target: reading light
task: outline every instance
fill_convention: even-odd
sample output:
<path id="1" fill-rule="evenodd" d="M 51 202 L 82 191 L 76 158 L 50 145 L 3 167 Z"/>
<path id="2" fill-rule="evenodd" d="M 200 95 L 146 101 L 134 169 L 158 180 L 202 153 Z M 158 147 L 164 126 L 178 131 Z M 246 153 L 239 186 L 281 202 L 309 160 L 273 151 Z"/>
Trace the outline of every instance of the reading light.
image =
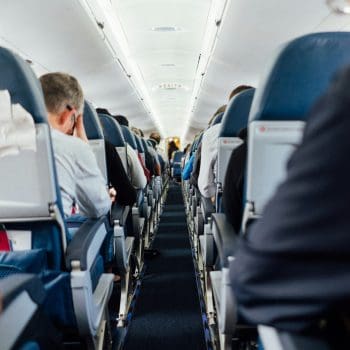
<path id="1" fill-rule="evenodd" d="M 340 14 L 350 14 L 350 0 L 326 0 L 326 2 L 329 8 L 333 11 Z"/>

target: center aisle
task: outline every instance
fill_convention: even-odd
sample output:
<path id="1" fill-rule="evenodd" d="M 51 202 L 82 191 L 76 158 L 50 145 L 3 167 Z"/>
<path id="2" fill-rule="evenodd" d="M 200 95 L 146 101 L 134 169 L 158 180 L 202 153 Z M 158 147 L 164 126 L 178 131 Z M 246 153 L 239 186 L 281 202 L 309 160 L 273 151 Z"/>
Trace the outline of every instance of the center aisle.
<path id="1" fill-rule="evenodd" d="M 160 251 L 160 255 L 146 262 L 146 273 L 142 282 L 140 294 L 136 302 L 135 312 L 132 318 L 123 350 L 156 350 L 175 349 L 202 350 L 206 349 L 204 333 L 191 250 L 187 228 L 185 212 L 180 185 L 171 183 L 169 190 L 165 209 L 161 217 L 158 232 L 152 247 Z"/>

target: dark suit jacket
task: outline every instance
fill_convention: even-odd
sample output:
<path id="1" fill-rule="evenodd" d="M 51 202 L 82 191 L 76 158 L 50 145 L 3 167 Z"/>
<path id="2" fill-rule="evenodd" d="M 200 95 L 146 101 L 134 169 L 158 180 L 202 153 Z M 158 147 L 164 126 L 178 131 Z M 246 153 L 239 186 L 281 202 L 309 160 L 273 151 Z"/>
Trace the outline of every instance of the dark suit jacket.
<path id="1" fill-rule="evenodd" d="M 136 199 L 136 191 L 132 185 L 125 171 L 121 160 L 115 148 L 112 144 L 105 140 L 105 146 L 107 169 L 107 173 L 110 185 L 111 185 L 115 188 L 117 192 L 116 201 L 119 205 L 131 206 L 135 203 Z"/>
<path id="2" fill-rule="evenodd" d="M 301 145 L 294 153 L 288 163 L 286 181 L 280 185 L 275 195 L 265 208 L 262 219 L 250 227 L 246 236 L 241 239 L 232 275 L 236 297 L 239 305 L 239 312 L 245 319 L 256 324 L 270 324 L 282 329 L 293 330 L 305 329 L 317 325 L 320 319 L 326 315 L 341 312 L 349 313 L 350 309 L 350 115 L 350 67 L 339 74 L 326 93 L 318 102 L 310 113 Z"/>

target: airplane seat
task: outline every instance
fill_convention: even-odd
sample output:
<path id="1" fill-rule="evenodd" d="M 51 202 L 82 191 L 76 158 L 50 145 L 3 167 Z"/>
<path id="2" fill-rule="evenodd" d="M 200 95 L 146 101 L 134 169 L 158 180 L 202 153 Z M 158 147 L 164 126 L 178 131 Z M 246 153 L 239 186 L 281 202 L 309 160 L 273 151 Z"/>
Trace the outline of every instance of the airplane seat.
<path id="1" fill-rule="evenodd" d="M 80 337 L 93 349 L 104 340 L 99 337 L 99 333 L 106 325 L 107 304 L 112 291 L 113 275 L 107 274 L 95 274 L 96 262 L 100 255 L 99 251 L 107 233 L 102 219 L 88 220 L 78 230 L 69 244 L 67 244 L 67 229 L 63 211 L 56 171 L 49 125 L 47 121 L 47 114 L 40 84 L 28 64 L 17 55 L 4 48 L 0 48 L 0 90 L 7 90 L 10 95 L 1 94 L 2 125 L 7 125 L 8 137 L 2 139 L 0 165 L 3 170 L 0 191 L 2 200 L 0 204 L 0 220 L 3 232 L 12 243 L 7 251 L 9 261 L 12 257 L 12 265 L 21 264 L 23 251 L 29 252 L 36 262 L 40 259 L 40 274 L 51 273 L 52 277 L 44 286 L 60 295 L 65 292 L 65 300 L 56 316 L 61 325 L 78 328 Z M 48 314 L 55 307 L 48 305 Z M 9 107 L 9 103 L 16 103 L 20 105 Z"/>
<path id="2" fill-rule="evenodd" d="M 175 151 L 173 157 L 172 167 L 171 174 L 174 179 L 181 179 L 181 160 L 183 156 L 183 152 L 181 151 Z"/>
<path id="3" fill-rule="evenodd" d="M 238 136 L 239 132 L 243 129 L 247 127 L 249 113 L 255 91 L 253 87 L 251 89 L 244 91 L 232 98 L 227 107 L 222 120 L 218 143 L 218 152 L 216 168 L 217 195 L 216 198 L 216 212 L 222 212 L 222 206 L 221 199 L 224 188 L 223 187 L 225 177 L 228 164 L 231 154 L 243 141 Z"/>
<path id="4" fill-rule="evenodd" d="M 136 142 L 135 137 L 131 131 L 128 127 L 124 125 L 120 125 L 125 141 L 126 142 L 136 151 L 138 151 L 137 145 Z"/>
<path id="5" fill-rule="evenodd" d="M 118 314 L 118 326 L 123 326 L 126 320 L 129 303 L 130 282 L 132 273 L 130 269 L 134 249 L 138 250 L 136 246 L 140 246 L 140 241 L 139 236 L 142 232 L 143 225 L 138 222 L 142 220 L 139 216 L 137 207 L 132 209 L 131 216 L 132 226 L 133 236 L 129 235 L 125 238 L 125 232 L 124 228 L 126 222 L 129 218 L 127 208 L 114 204 L 111 218 L 113 222 L 114 242 L 114 251 L 116 266 L 121 276 L 121 296 Z M 105 139 L 115 147 L 122 161 L 125 170 L 130 179 L 130 173 L 128 163 L 126 143 L 123 133 L 122 128 L 116 120 L 110 116 L 105 114 L 99 113 L 98 115 L 101 123 Z M 134 220 L 135 212 L 135 208 L 137 212 L 136 215 L 138 220 Z"/>
<path id="6" fill-rule="evenodd" d="M 135 135 L 136 145 L 137 143 L 137 149 L 140 154 L 142 159 L 144 163 L 145 164 L 146 164 L 145 153 L 144 147 L 141 141 L 141 138 L 137 135 Z"/>
<path id="7" fill-rule="evenodd" d="M 104 139 L 103 130 L 96 111 L 91 104 L 87 101 L 85 101 L 84 104 L 83 118 L 85 131 L 91 148 L 96 157 L 99 168 L 102 174 L 106 180 L 107 185 L 107 174 L 106 157 Z"/>
<path id="8" fill-rule="evenodd" d="M 44 311 L 44 304 L 46 296 L 46 292 L 44 286 L 39 277 L 31 274 L 17 274 L 0 280 L 0 289 L 2 309 L 0 312 L 0 330 L 1 348 L 4 350 L 13 350 L 18 349 L 22 350 L 31 349 L 44 349 L 48 348 L 57 349 L 61 349 L 62 339 L 62 335 L 54 326 Z"/>
<path id="9" fill-rule="evenodd" d="M 117 121 L 110 116 L 106 114 L 99 113 L 98 115 L 102 126 L 103 132 L 105 139 L 113 145 L 116 149 L 122 161 L 125 170 L 130 178 L 130 173 L 128 164 L 127 155 L 127 151 L 124 137 L 122 131 L 121 127 Z"/>
<path id="10" fill-rule="evenodd" d="M 217 114 L 215 118 L 213 120 L 209 127 L 212 127 L 213 126 L 221 123 L 225 113 L 224 112 L 220 112 L 222 113 Z"/>
<path id="11" fill-rule="evenodd" d="M 334 33 L 316 33 L 298 38 L 284 45 L 273 59 L 266 71 L 254 96 L 249 116 L 248 137 L 248 156 L 246 180 L 246 202 L 243 227 L 251 220 L 259 217 L 266 202 L 273 193 L 278 183 L 283 180 L 286 162 L 291 153 L 300 142 L 308 112 L 316 100 L 326 89 L 334 73 L 349 61 L 350 33 L 340 32 Z M 233 299 L 232 278 L 225 279 L 226 275 L 230 276 L 234 262 L 236 245 L 233 241 L 225 244 L 227 251 L 222 250 L 221 257 L 223 269 L 217 273 L 221 273 L 220 278 L 212 278 L 212 284 L 226 283 L 226 302 L 222 299 L 225 294 L 222 287 L 212 287 L 221 290 L 220 308 L 222 312 L 222 305 L 231 305 Z M 214 214 L 212 219 L 217 221 L 215 227 L 221 231 L 216 240 L 236 237 L 233 228 L 228 228 L 228 222 L 223 214 Z M 231 331 L 235 331 L 239 328 L 231 325 Z M 227 323 L 220 327 L 221 331 L 225 330 Z M 230 312 L 236 312 L 233 306 Z M 228 273 L 224 271 L 228 265 Z"/>
<path id="12" fill-rule="evenodd" d="M 244 230 L 249 221 L 260 217 L 265 204 L 274 192 L 277 186 L 285 178 L 285 165 L 291 154 L 300 143 L 308 111 L 317 99 L 326 89 L 336 71 L 349 62 L 348 52 L 350 40 L 350 34 L 346 32 L 326 32 L 306 35 L 287 43 L 275 56 L 266 70 L 254 98 L 249 118 L 248 143 L 248 154 L 246 184 L 246 199 L 242 226 Z"/>

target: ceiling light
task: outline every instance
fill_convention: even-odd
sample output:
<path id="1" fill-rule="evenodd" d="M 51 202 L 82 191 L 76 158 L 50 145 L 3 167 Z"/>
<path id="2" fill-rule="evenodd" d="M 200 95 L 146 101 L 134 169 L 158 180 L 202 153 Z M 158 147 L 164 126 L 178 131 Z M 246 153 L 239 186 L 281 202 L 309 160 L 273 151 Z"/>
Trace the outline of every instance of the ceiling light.
<path id="1" fill-rule="evenodd" d="M 337 13 L 344 14 L 350 14 L 350 0 L 326 0 L 327 5 L 331 8 L 331 10 Z"/>
<path id="2" fill-rule="evenodd" d="M 165 67 L 173 67 L 176 65 L 172 63 L 163 63 L 165 64 L 161 64 L 160 66 Z"/>
<path id="3" fill-rule="evenodd" d="M 136 62 L 131 55 L 129 45 L 125 35 L 123 27 L 120 21 L 109 0 L 79 0 L 83 8 L 97 27 L 103 40 L 110 51 L 113 57 L 119 64 L 124 71 L 129 80 L 130 83 L 140 99 L 144 107 L 145 111 L 151 111 L 150 116 L 156 126 L 162 135 L 164 132 L 158 116 L 150 98 L 142 75 Z"/>
<path id="4" fill-rule="evenodd" d="M 152 27 L 152 29 L 150 30 L 157 32 L 175 32 L 180 31 L 182 30 L 178 27 L 174 26 L 155 26 L 157 27 Z"/>

